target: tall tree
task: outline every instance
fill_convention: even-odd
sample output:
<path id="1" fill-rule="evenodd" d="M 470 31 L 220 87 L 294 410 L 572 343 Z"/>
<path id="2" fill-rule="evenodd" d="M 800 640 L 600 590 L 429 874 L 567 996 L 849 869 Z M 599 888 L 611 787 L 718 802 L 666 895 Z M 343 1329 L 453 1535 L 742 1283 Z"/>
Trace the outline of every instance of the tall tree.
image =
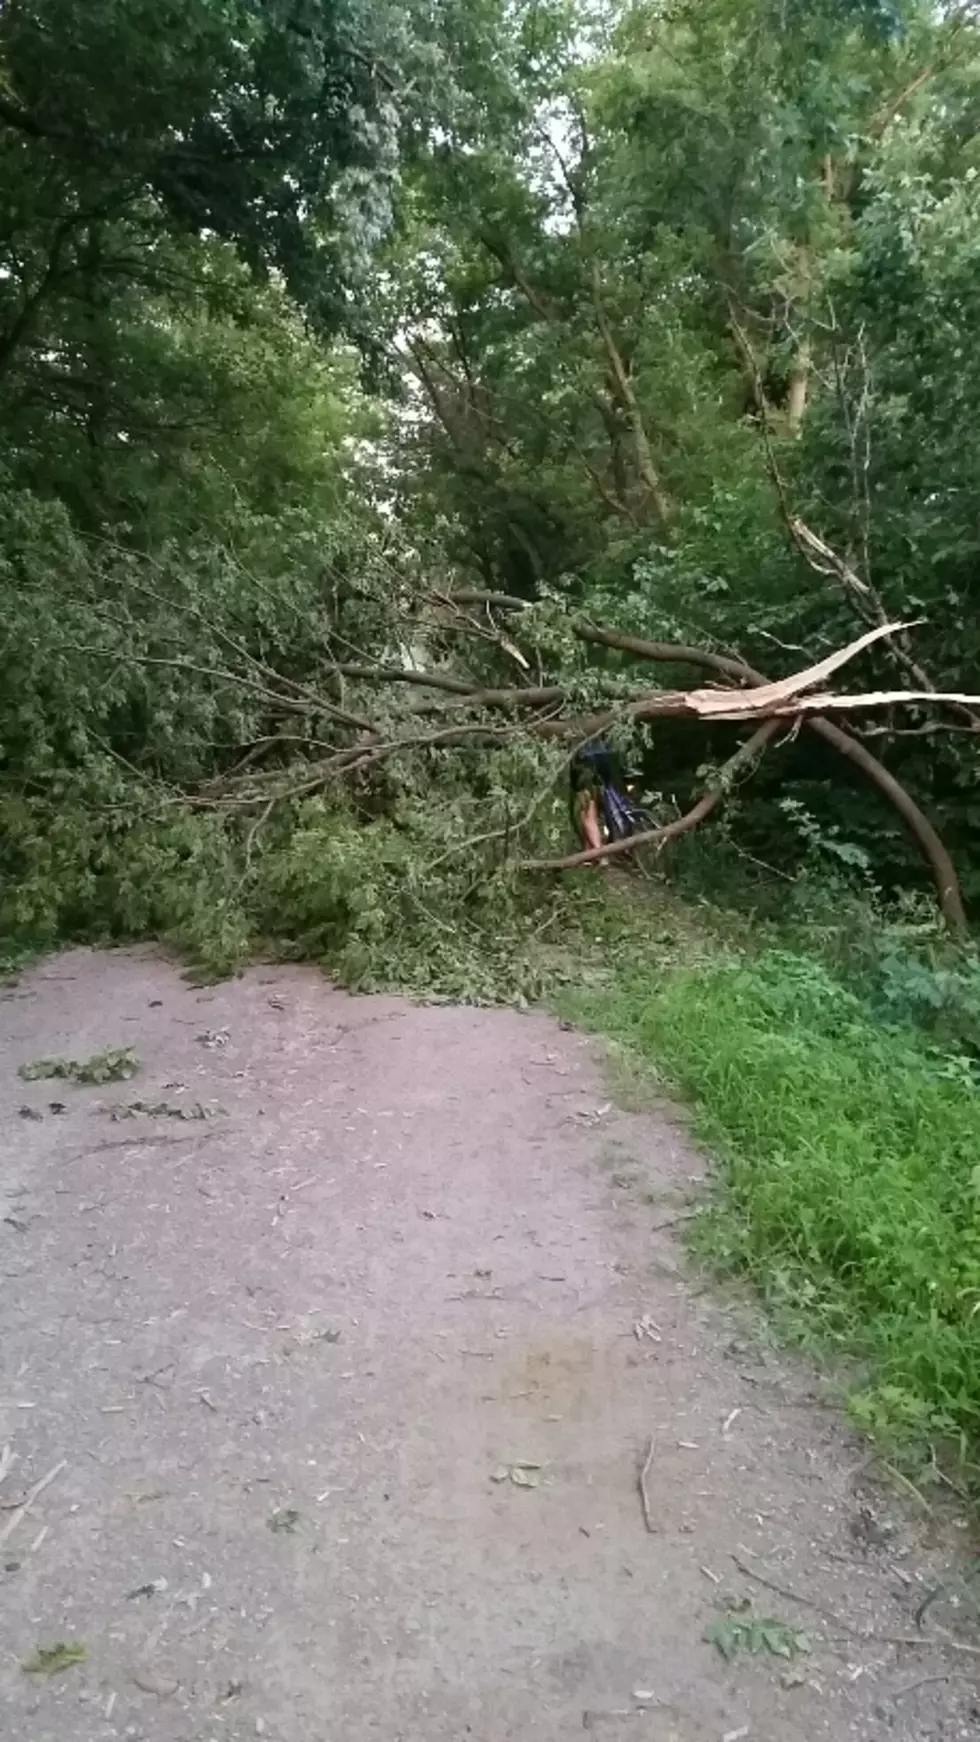
<path id="1" fill-rule="evenodd" d="M 50 299 L 70 293 L 90 300 L 129 279 L 152 279 L 162 234 L 226 237 L 255 271 L 279 271 L 294 297 L 322 330 L 336 326 L 345 311 L 347 290 L 384 225 L 397 145 L 396 75 L 380 58 L 378 44 L 390 19 L 386 8 L 362 7 L 357 0 L 12 0 L 0 17 L 0 370 L 8 369 Z"/>

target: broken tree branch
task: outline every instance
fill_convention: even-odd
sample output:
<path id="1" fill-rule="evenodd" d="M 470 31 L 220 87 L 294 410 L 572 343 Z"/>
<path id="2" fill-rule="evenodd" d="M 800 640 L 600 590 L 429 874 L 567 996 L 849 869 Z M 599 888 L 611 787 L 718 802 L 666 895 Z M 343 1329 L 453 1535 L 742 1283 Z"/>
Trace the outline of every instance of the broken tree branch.
<path id="1" fill-rule="evenodd" d="M 515 707 L 534 709 L 555 706 L 568 698 L 565 686 L 553 685 L 521 688 L 498 688 L 474 689 L 466 694 L 460 694 L 443 703 L 428 703 L 416 710 L 419 715 L 442 714 L 465 708 L 488 708 L 505 710 Z"/>
<path id="2" fill-rule="evenodd" d="M 881 626 L 887 622 L 887 614 L 883 602 L 871 583 L 864 580 L 798 516 L 791 516 L 788 523 L 790 534 L 798 549 L 814 572 L 836 580 L 864 620 Z M 975 730 L 980 731 L 980 717 L 966 704 L 967 698 L 941 695 L 927 673 L 914 659 L 902 642 L 888 635 L 888 651 L 895 662 L 913 678 L 916 683 L 934 699 L 948 701 L 955 711 L 963 715 Z"/>
<path id="3" fill-rule="evenodd" d="M 739 348 L 752 376 L 759 412 L 766 467 L 777 498 L 781 515 L 792 543 L 814 572 L 836 581 L 862 620 L 870 625 L 881 626 L 889 620 L 884 603 L 871 582 L 870 573 L 863 579 L 792 510 L 786 482 L 779 465 L 774 442 L 770 408 L 767 401 L 760 367 L 750 337 L 738 320 L 733 293 L 728 291 L 730 324 Z M 889 635 L 886 639 L 887 652 L 923 688 L 935 692 L 935 686 L 922 667 L 917 664 L 901 641 Z M 980 717 L 954 700 L 952 707 L 980 732 Z M 862 412 L 866 420 L 868 412 L 866 403 Z"/>
<path id="4" fill-rule="evenodd" d="M 952 931 L 963 933 L 968 927 L 959 883 L 953 862 L 937 831 L 905 788 L 864 745 L 843 728 L 818 715 L 805 720 L 808 728 L 850 761 L 898 812 L 929 867 L 942 916 Z M 579 639 L 655 662 L 679 663 L 710 670 L 736 684 L 756 687 L 766 682 L 762 674 L 742 660 L 693 646 L 653 641 L 583 622 L 574 626 Z"/>
<path id="5" fill-rule="evenodd" d="M 483 605 L 502 610 L 523 610 L 527 608 L 529 601 L 510 594 L 477 588 L 454 588 L 445 594 L 445 598 L 451 603 L 457 605 Z"/>

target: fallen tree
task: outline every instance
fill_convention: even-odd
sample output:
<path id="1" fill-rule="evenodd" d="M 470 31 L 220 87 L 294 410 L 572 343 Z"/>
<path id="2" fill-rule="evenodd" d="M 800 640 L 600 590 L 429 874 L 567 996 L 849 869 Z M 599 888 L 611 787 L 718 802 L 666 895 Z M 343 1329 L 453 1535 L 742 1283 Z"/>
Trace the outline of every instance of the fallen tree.
<path id="1" fill-rule="evenodd" d="M 874 624 L 855 640 L 803 670 L 773 681 L 738 657 L 688 645 L 650 641 L 600 624 L 576 621 L 569 625 L 580 642 L 648 662 L 692 666 L 722 681 L 711 685 L 674 690 L 637 688 L 620 674 L 592 672 L 587 688 L 603 700 L 585 711 L 581 682 L 549 680 L 538 658 L 538 682 L 530 682 L 530 662 L 508 637 L 501 641 L 492 623 L 481 645 L 492 647 L 478 674 L 466 652 L 470 613 L 507 609 L 512 632 L 519 633 L 521 602 L 507 596 L 473 593 L 423 595 L 440 615 L 426 626 L 451 647 L 452 669 L 425 669 L 383 658 L 339 658 L 329 643 L 315 655 L 313 681 L 286 676 L 225 634 L 222 660 L 207 665 L 161 654 L 137 655 L 133 662 L 238 691 L 263 718 L 263 732 L 240 748 L 230 767 L 188 791 L 167 793 L 167 801 L 200 811 L 255 813 L 249 841 L 279 804 L 311 798 L 335 785 L 372 778 L 393 758 L 506 747 L 519 739 L 565 747 L 568 753 L 594 737 L 654 720 L 673 719 L 750 728 L 750 736 L 684 818 L 594 853 L 519 859 L 516 841 L 524 824 L 507 831 L 507 854 L 527 871 L 575 869 L 649 845 L 659 850 L 710 817 L 745 770 L 780 736 L 804 728 L 818 735 L 863 774 L 902 819 L 928 866 L 942 915 L 953 931 L 966 928 L 964 904 L 951 857 L 932 824 L 911 796 L 850 729 L 832 718 L 906 706 L 975 709 L 980 698 L 921 689 L 848 692 L 829 687 L 838 672 L 881 641 L 890 650 L 910 626 L 886 621 Z M 490 680 L 495 642 L 507 659 L 517 652 L 528 679 L 506 686 Z M 108 647 L 87 646 L 73 650 L 112 660 Z"/>

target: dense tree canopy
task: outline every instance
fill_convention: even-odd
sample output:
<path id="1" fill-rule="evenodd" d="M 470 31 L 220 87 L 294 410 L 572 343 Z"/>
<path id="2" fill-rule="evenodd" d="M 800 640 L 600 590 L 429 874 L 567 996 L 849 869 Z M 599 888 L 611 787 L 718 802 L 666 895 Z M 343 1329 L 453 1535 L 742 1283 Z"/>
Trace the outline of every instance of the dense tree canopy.
<path id="1" fill-rule="evenodd" d="M 325 0 L 15 0 L 0 15 L 0 547 L 5 683 L 0 709 L 0 933 L 26 936 L 172 930 L 218 964 L 273 932 L 299 949 L 343 949 L 350 973 L 374 972 L 391 930 L 451 910 L 476 925 L 517 862 L 568 833 L 557 780 L 578 720 L 630 732 L 653 787 L 683 799 L 740 741 L 735 724 L 704 730 L 676 712 L 656 726 L 653 755 L 637 721 L 660 712 L 654 684 L 786 676 L 881 624 L 918 621 L 865 653 L 858 689 L 972 692 L 980 649 L 980 376 L 973 366 L 980 311 L 980 23 L 973 7 L 864 0 L 421 0 L 409 7 Z M 976 722 L 968 704 L 862 712 L 830 731 L 807 729 L 764 759 L 733 824 L 744 842 L 791 873 L 813 843 L 891 885 L 920 879 L 907 828 L 938 874 L 918 821 L 929 815 L 953 852 L 968 901 L 977 899 Z M 672 648 L 666 668 L 581 631 L 595 623 Z M 541 887 L 525 877 L 507 899 L 532 904 Z"/>
<path id="2" fill-rule="evenodd" d="M 978 35 L 972 9 L 713 0 L 706 4 L 636 4 L 605 9 L 528 8 L 522 34 L 497 27 L 511 54 L 467 50 L 461 74 L 482 95 L 462 134 L 437 129 L 416 170 L 415 227 L 398 259 L 404 363 L 424 392 L 428 413 L 405 458 L 406 500 L 446 514 L 453 558 L 489 586 L 528 595 L 551 587 L 636 631 L 734 649 L 765 667 L 845 637 L 857 619 L 922 616 L 915 661 L 939 687 L 968 688 L 976 660 L 976 422 L 971 357 L 978 239 Z M 907 717 L 891 753 L 958 834 L 972 827 L 973 745 Z M 816 573 L 789 524 L 800 516 L 845 565 Z M 889 646 L 884 669 L 910 665 L 906 649 Z"/>

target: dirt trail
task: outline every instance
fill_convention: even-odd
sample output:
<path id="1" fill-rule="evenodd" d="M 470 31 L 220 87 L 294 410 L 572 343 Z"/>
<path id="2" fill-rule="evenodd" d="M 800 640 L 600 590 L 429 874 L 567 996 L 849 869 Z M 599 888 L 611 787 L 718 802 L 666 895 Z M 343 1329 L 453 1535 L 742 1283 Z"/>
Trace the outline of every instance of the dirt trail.
<path id="1" fill-rule="evenodd" d="M 196 991 L 150 953 L 73 953 L 43 965 L 0 1001 L 0 1444 L 17 1456 L 0 1490 L 0 1730 L 8 1742 L 225 1742 L 263 1735 L 273 1742 L 564 1742 L 583 1731 L 622 1742 L 813 1742 L 814 1737 L 956 1738 L 980 1735 L 969 1655 L 857 1637 L 913 1635 L 930 1557 L 900 1523 L 893 1534 L 864 1512 L 855 1477 L 864 1456 L 791 1365 L 772 1358 L 687 1278 L 672 1226 L 701 1165 L 676 1122 L 609 1109 L 594 1044 L 538 1015 L 410 1006 L 389 998 L 348 999 L 311 971 L 253 971 L 238 983 Z M 811 1633 L 813 1653 L 792 1663 L 740 1656 L 731 1666 L 702 1638 L 727 1596 Z M 100 1088 L 18 1081 L 17 1065 L 45 1054 L 84 1057 L 112 1044 L 135 1046 L 144 1064 L 134 1081 Z M 227 1109 L 201 1121 L 142 1115 L 112 1122 L 106 1106 L 134 1100 Z M 87 1660 L 50 1678 L 21 1668 L 39 1646 L 77 1637 Z M 63 1459 L 65 1466 L 18 1524 L 10 1505 Z M 823 1609 L 802 1607 L 746 1578 L 732 1557 Z M 649 1533 L 636 1478 L 652 1436 Z"/>

